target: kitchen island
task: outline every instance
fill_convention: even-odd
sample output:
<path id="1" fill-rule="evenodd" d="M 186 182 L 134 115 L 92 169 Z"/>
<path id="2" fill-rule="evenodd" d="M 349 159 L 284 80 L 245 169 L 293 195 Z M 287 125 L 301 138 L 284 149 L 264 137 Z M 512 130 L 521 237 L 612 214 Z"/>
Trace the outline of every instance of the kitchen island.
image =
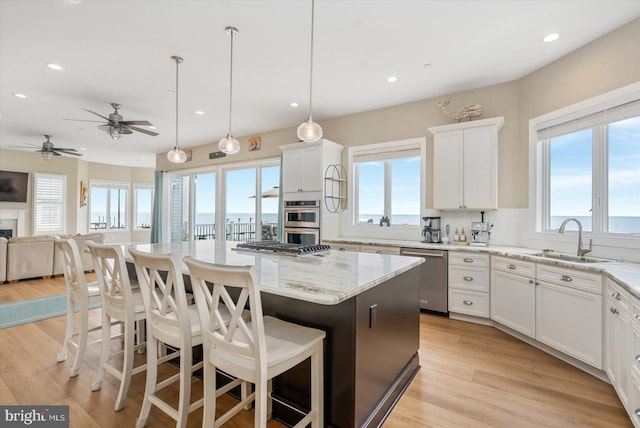
<path id="1" fill-rule="evenodd" d="M 184 273 L 189 273 L 182 262 L 182 256 L 189 255 L 204 261 L 230 265 L 250 265 L 255 267 L 260 286 L 264 314 L 324 330 L 327 334 L 324 346 L 324 359 L 325 425 L 333 427 L 358 427 L 379 426 L 418 370 L 419 324 L 419 269 L 413 269 L 423 262 L 422 258 L 343 251 L 331 251 L 295 257 L 291 256 L 237 251 L 235 242 L 202 240 L 165 244 L 140 244 L 127 246 L 146 252 L 171 254 L 183 267 Z M 301 409 L 309 409 L 309 362 L 306 361 L 273 381 L 273 396 Z M 295 422 L 297 417 L 291 410 L 274 402 L 273 416 L 287 422 Z"/>

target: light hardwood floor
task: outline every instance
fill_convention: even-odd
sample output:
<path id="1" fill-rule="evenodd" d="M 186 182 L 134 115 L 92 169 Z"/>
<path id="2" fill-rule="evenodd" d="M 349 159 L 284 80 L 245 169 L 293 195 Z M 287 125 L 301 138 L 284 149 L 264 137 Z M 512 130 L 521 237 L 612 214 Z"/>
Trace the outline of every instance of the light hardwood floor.
<path id="1" fill-rule="evenodd" d="M 420 370 L 386 421 L 385 427 L 579 427 L 632 427 L 631 423 L 612 387 L 575 368 L 494 328 L 462 322 L 425 314 L 420 315 Z M 99 358 L 99 347 L 90 347 L 79 376 L 72 379 L 68 377 L 73 351 L 65 363 L 55 363 L 64 333 L 65 317 L 60 317 L 0 330 L 0 403 L 5 405 L 20 404 L 62 404 L 70 406 L 71 427 L 133 427 L 138 414 L 144 390 L 144 373 L 133 377 L 126 409 L 115 413 L 113 409 L 118 383 L 106 374 L 102 390 L 92 393 L 90 388 Z M 65 292 L 63 277 L 0 285 L 0 304 Z M 153 407 L 148 427 L 174 427 L 173 421 Z M 230 428 L 252 426 L 253 412 L 243 412 L 227 424 Z M 201 427 L 202 413 L 200 409 L 189 417 L 188 427 Z M 202 382 L 193 378 L 193 398 L 201 397 Z M 219 405 L 220 411 L 233 405 L 233 400 L 227 397 Z M 92 323 L 99 322 L 99 310 L 93 310 Z M 176 370 L 166 365 L 161 372 L 172 373 Z M 283 427 L 277 421 L 270 421 L 268 427 Z M 175 390 L 168 388 L 167 395 L 175 394 Z"/>

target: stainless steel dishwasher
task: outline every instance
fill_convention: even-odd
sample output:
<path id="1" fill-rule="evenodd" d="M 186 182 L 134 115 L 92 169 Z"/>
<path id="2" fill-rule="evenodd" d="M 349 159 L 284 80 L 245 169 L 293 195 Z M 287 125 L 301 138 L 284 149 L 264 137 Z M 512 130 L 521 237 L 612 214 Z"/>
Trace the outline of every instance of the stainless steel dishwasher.
<path id="1" fill-rule="evenodd" d="M 426 311 L 448 316 L 448 252 L 445 250 L 437 250 L 410 248 L 401 248 L 401 255 L 423 257 L 426 261 L 419 267 L 421 271 L 420 298 L 420 308 Z"/>

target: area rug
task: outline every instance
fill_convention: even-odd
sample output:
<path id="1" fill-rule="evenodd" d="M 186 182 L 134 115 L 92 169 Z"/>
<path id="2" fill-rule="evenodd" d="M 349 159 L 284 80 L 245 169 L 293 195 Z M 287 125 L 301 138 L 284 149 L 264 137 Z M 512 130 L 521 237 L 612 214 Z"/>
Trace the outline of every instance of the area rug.
<path id="1" fill-rule="evenodd" d="M 66 294 L 57 295 L 4 304 L 0 304 L 0 329 L 2 329 L 49 318 L 66 315 Z M 91 308 L 99 306 L 99 303 L 94 303 Z M 80 309 L 76 306 L 75 310 L 76 312 Z"/>

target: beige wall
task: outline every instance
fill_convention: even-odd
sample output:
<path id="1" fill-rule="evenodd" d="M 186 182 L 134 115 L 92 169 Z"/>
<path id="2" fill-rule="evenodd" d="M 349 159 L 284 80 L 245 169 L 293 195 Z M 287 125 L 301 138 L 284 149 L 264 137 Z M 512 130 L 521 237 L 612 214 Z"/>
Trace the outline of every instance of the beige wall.
<path id="1" fill-rule="evenodd" d="M 87 233 L 88 229 L 88 206 L 81 208 L 79 203 L 80 193 L 80 181 L 95 179 L 134 182 L 154 182 L 154 168 L 134 168 L 87 162 L 82 160 L 68 157 L 57 157 L 51 161 L 45 161 L 39 154 L 21 151 L 0 149 L 0 170 L 62 174 L 66 175 L 67 185 L 67 207 L 66 230 L 68 234 Z M 1 203 L 0 208 L 27 210 L 26 234 L 32 234 L 32 176 L 30 176 L 28 199 L 27 203 Z M 148 240 L 136 233 L 137 239 L 128 234 L 122 240 Z M 111 238 L 110 240 L 121 240 L 120 238 Z"/>
<path id="2" fill-rule="evenodd" d="M 436 102 L 451 97 L 451 111 L 471 103 L 481 104 L 484 110 L 483 119 L 503 115 L 506 123 L 499 136 L 499 208 L 528 208 L 528 122 L 532 118 L 618 88 L 640 80 L 640 18 L 625 25 L 519 80 L 376 110 L 321 121 L 325 138 L 347 146 L 351 146 L 427 136 L 427 169 L 431 172 L 432 137 L 426 128 L 451 122 L 439 109 Z M 241 153 L 212 161 L 208 160 L 208 153 L 217 151 L 217 143 L 193 148 L 193 161 L 182 165 L 174 165 L 167 162 L 165 153 L 157 154 L 157 169 L 172 170 L 276 156 L 280 154 L 277 146 L 297 141 L 296 127 L 262 133 L 262 149 L 257 152 L 247 152 L 247 137 L 240 138 Z M 432 189 L 431 174 L 427 174 L 427 188 Z M 431 206 L 431 190 L 427 191 L 427 207 Z M 346 149 L 342 160 L 346 162 Z"/>

